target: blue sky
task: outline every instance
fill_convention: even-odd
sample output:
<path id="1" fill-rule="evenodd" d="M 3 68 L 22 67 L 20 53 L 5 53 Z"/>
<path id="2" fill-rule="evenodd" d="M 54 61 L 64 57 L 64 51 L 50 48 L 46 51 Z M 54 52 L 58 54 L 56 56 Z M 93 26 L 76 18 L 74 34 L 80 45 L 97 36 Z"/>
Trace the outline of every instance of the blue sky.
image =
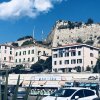
<path id="1" fill-rule="evenodd" d="M 17 40 L 19 38 L 28 35 L 32 35 L 33 28 L 35 27 L 35 39 L 40 40 L 42 39 L 42 30 L 44 31 L 44 35 L 43 38 L 45 38 L 49 33 L 55 23 L 55 21 L 60 19 L 74 21 L 81 21 L 86 22 L 88 18 L 92 18 L 95 22 L 100 22 L 100 0 L 0 0 L 0 43 L 3 43 Z"/>

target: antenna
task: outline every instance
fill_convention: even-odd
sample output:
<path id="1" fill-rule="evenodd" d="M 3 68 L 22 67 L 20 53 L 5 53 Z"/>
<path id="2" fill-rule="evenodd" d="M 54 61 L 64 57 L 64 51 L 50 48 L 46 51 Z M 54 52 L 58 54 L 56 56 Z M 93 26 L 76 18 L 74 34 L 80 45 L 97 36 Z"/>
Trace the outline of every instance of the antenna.
<path id="1" fill-rule="evenodd" d="M 35 44 L 35 34 L 34 36 L 35 32 L 35 25 L 33 29 L 33 35 L 32 33 L 34 42 Z"/>
<path id="2" fill-rule="evenodd" d="M 43 42 L 43 37 L 44 33 L 42 29 L 42 40 Z"/>
<path id="3" fill-rule="evenodd" d="M 35 30 L 35 25 L 33 29 L 33 35 L 32 33 L 33 36 L 33 40 L 35 37 L 34 38 Z"/>

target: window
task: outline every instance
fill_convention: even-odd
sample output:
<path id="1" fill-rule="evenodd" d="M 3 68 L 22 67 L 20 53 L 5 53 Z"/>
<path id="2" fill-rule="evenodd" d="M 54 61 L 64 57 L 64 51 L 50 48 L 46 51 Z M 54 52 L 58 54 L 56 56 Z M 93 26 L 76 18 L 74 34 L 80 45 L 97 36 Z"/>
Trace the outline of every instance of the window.
<path id="1" fill-rule="evenodd" d="M 71 100 L 76 98 L 75 97 L 75 96 L 79 96 L 79 98 L 85 97 L 84 96 L 83 90 L 80 90 L 78 91 L 72 96 Z"/>
<path id="2" fill-rule="evenodd" d="M 18 54 L 18 52 L 16 52 L 16 57 Z"/>
<path id="3" fill-rule="evenodd" d="M 65 64 L 69 64 L 69 60 L 65 60 Z"/>
<path id="4" fill-rule="evenodd" d="M 30 60 L 30 58 L 28 58 L 28 63 Z"/>
<path id="5" fill-rule="evenodd" d="M 25 62 L 25 58 L 24 57 L 23 62 Z"/>
<path id="6" fill-rule="evenodd" d="M 59 57 L 63 57 L 63 51 L 61 49 L 59 52 Z"/>
<path id="7" fill-rule="evenodd" d="M 69 97 L 77 90 L 73 89 L 59 89 L 59 90 L 55 92 L 50 95 L 51 96 L 56 97 L 54 96 L 61 97 Z"/>
<path id="8" fill-rule="evenodd" d="M 55 54 L 54 53 L 53 58 L 57 58 L 57 54 Z"/>
<path id="9" fill-rule="evenodd" d="M 69 52 L 66 52 L 65 55 L 65 57 L 69 56 Z"/>
<path id="10" fill-rule="evenodd" d="M 6 49 L 7 49 L 6 45 L 5 48 Z"/>
<path id="11" fill-rule="evenodd" d="M 41 53 L 41 51 L 38 51 L 38 55 L 42 54 Z"/>
<path id="12" fill-rule="evenodd" d="M 28 54 L 30 54 L 30 50 L 28 50 Z"/>
<path id="13" fill-rule="evenodd" d="M 34 61 L 34 57 L 32 57 L 32 63 Z"/>
<path id="14" fill-rule="evenodd" d="M 15 61 L 17 64 L 17 59 Z"/>
<path id="15" fill-rule="evenodd" d="M 12 59 L 12 57 L 9 57 L 10 62 Z"/>
<path id="16" fill-rule="evenodd" d="M 82 59 L 77 59 L 77 63 L 82 63 Z"/>
<path id="17" fill-rule="evenodd" d="M 6 57 L 4 57 L 5 62 L 6 61 Z"/>
<path id="18" fill-rule="evenodd" d="M 21 62 L 21 59 L 19 59 L 19 62 Z"/>
<path id="19" fill-rule="evenodd" d="M 60 66 L 62 63 L 61 59 L 59 62 Z"/>
<path id="20" fill-rule="evenodd" d="M 71 54 L 71 56 L 76 56 L 76 52 L 74 51 L 72 51 Z"/>
<path id="21" fill-rule="evenodd" d="M 91 64 L 93 64 L 93 61 L 91 61 Z"/>
<path id="22" fill-rule="evenodd" d="M 45 51 L 43 51 L 43 55 L 46 55 Z"/>
<path id="23" fill-rule="evenodd" d="M 76 62 L 75 58 L 74 60 L 73 58 L 71 61 L 71 64 L 75 64 Z"/>
<path id="24" fill-rule="evenodd" d="M 93 57 L 93 53 L 90 53 L 90 57 Z"/>
<path id="25" fill-rule="evenodd" d="M 11 46 L 10 49 L 11 50 L 12 50 Z"/>
<path id="26" fill-rule="evenodd" d="M 84 90 L 85 97 L 95 95 L 95 93 L 93 91 L 89 90 Z"/>
<path id="27" fill-rule="evenodd" d="M 54 65 L 57 65 L 57 61 L 54 61 Z"/>
<path id="28" fill-rule="evenodd" d="M 26 51 L 23 51 L 23 55 L 26 55 Z"/>
<path id="29" fill-rule="evenodd" d="M 10 51 L 10 54 L 12 54 L 12 51 Z"/>
<path id="30" fill-rule="evenodd" d="M 78 51 L 78 55 L 81 55 L 81 51 Z"/>
<path id="31" fill-rule="evenodd" d="M 21 51 L 20 50 L 19 55 L 21 55 Z"/>
<path id="32" fill-rule="evenodd" d="M 34 50 L 32 50 L 32 54 L 34 54 Z"/>
<path id="33" fill-rule="evenodd" d="M 7 52 L 5 49 L 5 54 Z"/>

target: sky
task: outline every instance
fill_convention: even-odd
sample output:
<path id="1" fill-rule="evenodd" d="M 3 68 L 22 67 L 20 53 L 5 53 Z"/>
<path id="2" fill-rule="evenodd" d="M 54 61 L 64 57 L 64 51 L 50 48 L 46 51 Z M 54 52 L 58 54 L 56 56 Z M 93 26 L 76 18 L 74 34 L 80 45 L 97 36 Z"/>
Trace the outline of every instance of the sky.
<path id="1" fill-rule="evenodd" d="M 100 0 L 0 0 L 0 44 L 7 42 L 12 42 L 17 40 L 18 38 L 29 35 L 33 35 L 33 29 L 34 31 L 34 38 L 37 40 L 42 40 L 42 38 L 45 39 L 50 32 L 52 28 L 56 21 L 62 19 L 62 20 L 79 21 L 86 22 L 88 18 L 92 18 L 94 21 L 95 22 L 100 22 Z M 44 33 L 42 36 L 42 32 Z"/>

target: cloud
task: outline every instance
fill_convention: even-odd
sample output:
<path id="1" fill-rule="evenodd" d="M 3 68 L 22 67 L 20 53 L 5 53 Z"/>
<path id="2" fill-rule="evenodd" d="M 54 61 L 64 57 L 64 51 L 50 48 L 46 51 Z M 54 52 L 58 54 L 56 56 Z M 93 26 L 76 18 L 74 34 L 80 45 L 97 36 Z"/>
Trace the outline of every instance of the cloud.
<path id="1" fill-rule="evenodd" d="M 55 3 L 62 2 L 62 0 L 11 0 L 8 2 L 4 2 L 0 3 L 0 19 L 5 19 L 3 20 L 8 19 L 17 18 L 26 16 L 34 18 L 41 13 L 47 12 L 51 9 L 52 9 Z"/>

